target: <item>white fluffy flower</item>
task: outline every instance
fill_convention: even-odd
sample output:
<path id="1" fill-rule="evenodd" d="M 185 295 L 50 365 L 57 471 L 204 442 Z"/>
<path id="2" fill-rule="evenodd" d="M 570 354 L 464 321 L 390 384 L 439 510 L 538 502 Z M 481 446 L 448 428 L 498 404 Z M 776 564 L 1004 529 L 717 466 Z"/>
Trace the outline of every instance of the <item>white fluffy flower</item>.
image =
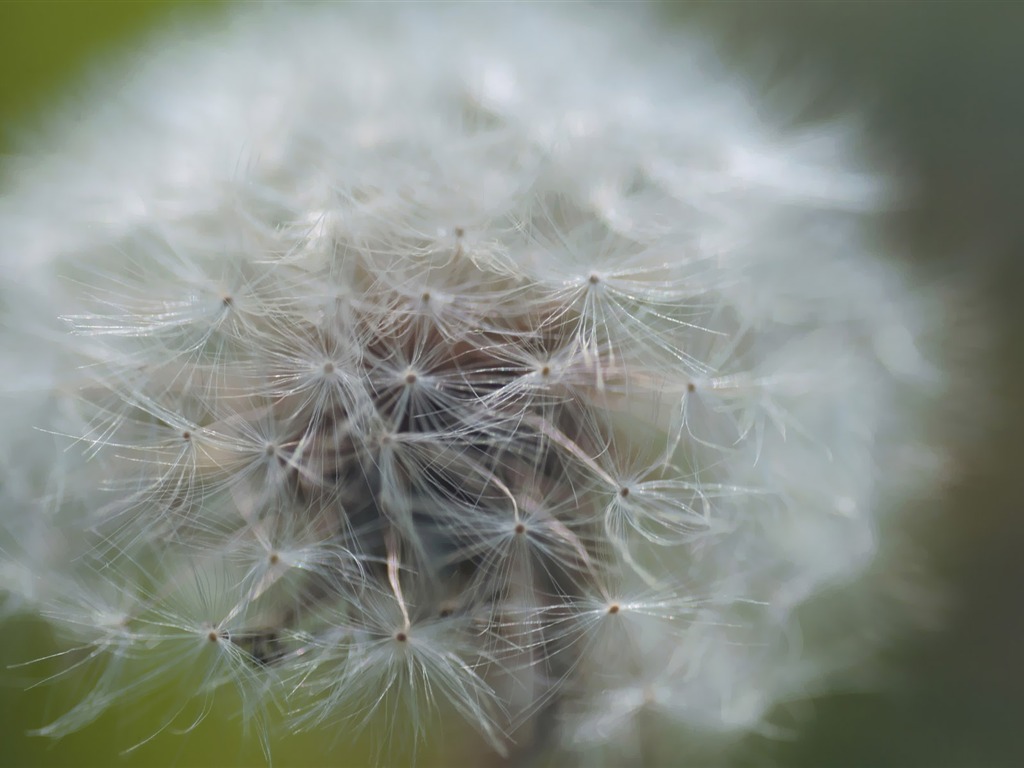
<path id="1" fill-rule="evenodd" d="M 49 144 L 11 168 L 0 205 L 3 394 L 0 398 L 0 583 L 8 609 L 43 615 L 98 668 L 94 692 L 42 732 L 56 736 L 85 726 L 113 702 L 140 702 L 166 679 L 188 700 L 233 685 L 266 740 L 269 704 L 281 705 L 291 727 L 359 729 L 384 722 L 382 735 L 426 736 L 437 711 L 464 718 L 498 754 L 546 748 L 614 762 L 645 757 L 644 723 L 659 723 L 661 744 L 757 731 L 776 702 L 804 694 L 848 659 L 846 644 L 801 645 L 796 612 L 813 597 L 859 578 L 879 552 L 882 522 L 918 493 L 930 455 L 920 444 L 928 411 L 923 389 L 943 381 L 915 349 L 923 317 L 895 269 L 876 255 L 872 219 L 894 196 L 885 179 L 858 166 L 854 128 L 842 122 L 786 133 L 770 128 L 751 94 L 696 40 L 663 29 L 651 8 L 417 4 L 238 8 L 210 34 L 163 37 L 119 82 L 55 128 Z"/>

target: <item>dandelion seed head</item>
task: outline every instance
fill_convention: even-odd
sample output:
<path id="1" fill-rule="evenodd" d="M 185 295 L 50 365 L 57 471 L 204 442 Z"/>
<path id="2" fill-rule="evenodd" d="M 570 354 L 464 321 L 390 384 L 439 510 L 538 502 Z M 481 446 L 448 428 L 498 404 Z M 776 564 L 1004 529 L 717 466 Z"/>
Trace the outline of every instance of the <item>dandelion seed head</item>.
<path id="1" fill-rule="evenodd" d="M 857 584 L 882 549 L 885 526 L 936 477 L 926 427 L 945 378 L 919 337 L 922 308 L 899 269 L 874 252 L 875 215 L 890 203 L 895 183 L 859 160 L 855 121 L 778 132 L 765 124 L 754 94 L 701 40 L 660 30 L 656 10 L 599 8 L 586 20 L 564 6 L 264 6 L 233 9 L 206 34 L 155 39 L 151 56 L 117 94 L 94 94 L 82 120 L 55 129 L 57 144 L 29 155 L 0 200 L 0 263 L 12 279 L 0 288 L 0 359 L 13 375 L 0 394 L 1 585 L 4 611 L 31 611 L 51 622 L 99 669 L 95 691 L 42 733 L 64 736 L 181 673 L 186 702 L 234 687 L 268 751 L 271 706 L 283 705 L 289 729 L 379 729 L 381 743 L 426 737 L 439 710 L 461 718 L 496 755 L 547 748 L 586 764 L 600 748 L 642 759 L 641 726 L 653 717 L 665 739 L 714 742 L 765 727 L 775 703 L 811 693 L 850 657 L 839 646 L 799 647 L 799 613 L 825 590 Z"/>

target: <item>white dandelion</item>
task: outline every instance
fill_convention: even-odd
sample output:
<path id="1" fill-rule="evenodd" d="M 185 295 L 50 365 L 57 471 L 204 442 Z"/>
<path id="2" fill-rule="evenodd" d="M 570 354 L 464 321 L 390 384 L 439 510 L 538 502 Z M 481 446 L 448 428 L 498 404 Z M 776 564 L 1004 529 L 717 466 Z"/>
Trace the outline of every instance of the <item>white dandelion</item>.
<path id="1" fill-rule="evenodd" d="M 179 697 L 154 730 L 199 729 L 216 693 L 233 687 L 269 758 L 275 728 L 378 732 L 382 760 L 396 743 L 427 740 L 438 717 L 462 718 L 496 755 L 557 754 L 584 762 L 650 759 L 648 743 L 720 746 L 769 728 L 774 704 L 811 693 L 854 657 L 845 646 L 800 644 L 798 613 L 817 594 L 858 580 L 882 548 L 881 531 L 930 481 L 926 424 L 944 375 L 918 351 L 917 329 L 935 321 L 899 270 L 877 253 L 874 217 L 894 200 L 895 184 L 858 160 L 855 122 L 780 131 L 766 125 L 755 94 L 700 41 L 663 26 L 655 8 L 558 5 L 285 5 L 234 7 L 206 33 L 175 31 L 157 39 L 116 87 L 86 95 L 86 107 L 7 173 L 0 205 L 1 312 L 0 575 L 4 612 L 36 613 L 66 638 L 66 676 L 91 668 L 95 686 L 73 710 L 38 731 L 54 737 L 85 727 L 109 707 L 140 702 L 162 686 Z"/>

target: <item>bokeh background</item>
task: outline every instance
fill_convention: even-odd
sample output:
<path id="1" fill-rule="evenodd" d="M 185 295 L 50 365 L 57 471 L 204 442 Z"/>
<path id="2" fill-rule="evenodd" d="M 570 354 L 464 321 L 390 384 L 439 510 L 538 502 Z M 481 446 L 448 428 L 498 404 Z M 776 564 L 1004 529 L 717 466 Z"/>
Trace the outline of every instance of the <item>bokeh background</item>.
<path id="1" fill-rule="evenodd" d="M 947 500 L 932 512 L 919 537 L 936 579 L 945 585 L 948 598 L 944 627 L 909 638 L 884 659 L 892 677 L 879 691 L 840 693 L 814 702 L 814 723 L 790 741 L 753 743 L 736 759 L 744 764 L 794 766 L 942 766 L 970 768 L 1024 766 L 1024 84 L 1024 2 L 871 2 L 720 1 L 669 5 L 665 12 L 674 24 L 694 26 L 719 41 L 731 64 L 766 85 L 766 105 L 772 105 L 771 84 L 812 73 L 813 97 L 800 102 L 808 118 L 852 109 L 866 116 L 875 151 L 896 163 L 924 192 L 913 208 L 893 216 L 892 233 L 901 257 L 978 298 L 966 305 L 957 342 L 978 345 L 963 355 L 967 385 L 950 406 L 950 414 L 978 413 L 976 436 L 954 457 Z M 146 33 L 179 18 L 219 14 L 219 4 L 190 2 L 24 2 L 0 1 L 0 184 L 4 160 L 45 107 L 128 50 L 146 45 Z M 26 736 L 77 693 L 44 687 L 25 692 L 26 670 L 0 670 L 0 765 L 147 765 L 214 766 L 262 764 L 259 751 L 232 720 L 231 702 L 224 696 L 202 729 L 183 738 L 165 734 L 125 758 L 118 756 L 126 741 L 121 717 L 115 715 L 55 744 Z M 332 733 L 279 742 L 274 757 L 277 766 L 363 765 L 367 750 L 332 747 Z M 44 629 L 27 621 L 0 625 L 0 663 L 3 667 L 56 650 Z M 792 95 L 783 86 L 781 100 L 792 106 Z M 435 761 L 459 762 L 458 752 Z M 973 330 L 989 326 L 989 337 Z"/>

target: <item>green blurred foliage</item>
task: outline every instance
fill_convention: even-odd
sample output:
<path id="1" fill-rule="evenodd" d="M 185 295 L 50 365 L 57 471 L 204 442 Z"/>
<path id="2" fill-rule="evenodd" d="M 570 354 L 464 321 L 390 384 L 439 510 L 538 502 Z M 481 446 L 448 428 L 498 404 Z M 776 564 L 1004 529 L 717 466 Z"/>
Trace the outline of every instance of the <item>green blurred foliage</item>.
<path id="1" fill-rule="evenodd" d="M 43 106 L 59 87 L 65 85 L 69 77 L 100 52 L 129 40 L 139 31 L 157 23 L 176 11 L 181 3 L 165 2 L 71 2 L 64 0 L 6 0 L 0 4 L 0 119 L 3 123 Z"/>

